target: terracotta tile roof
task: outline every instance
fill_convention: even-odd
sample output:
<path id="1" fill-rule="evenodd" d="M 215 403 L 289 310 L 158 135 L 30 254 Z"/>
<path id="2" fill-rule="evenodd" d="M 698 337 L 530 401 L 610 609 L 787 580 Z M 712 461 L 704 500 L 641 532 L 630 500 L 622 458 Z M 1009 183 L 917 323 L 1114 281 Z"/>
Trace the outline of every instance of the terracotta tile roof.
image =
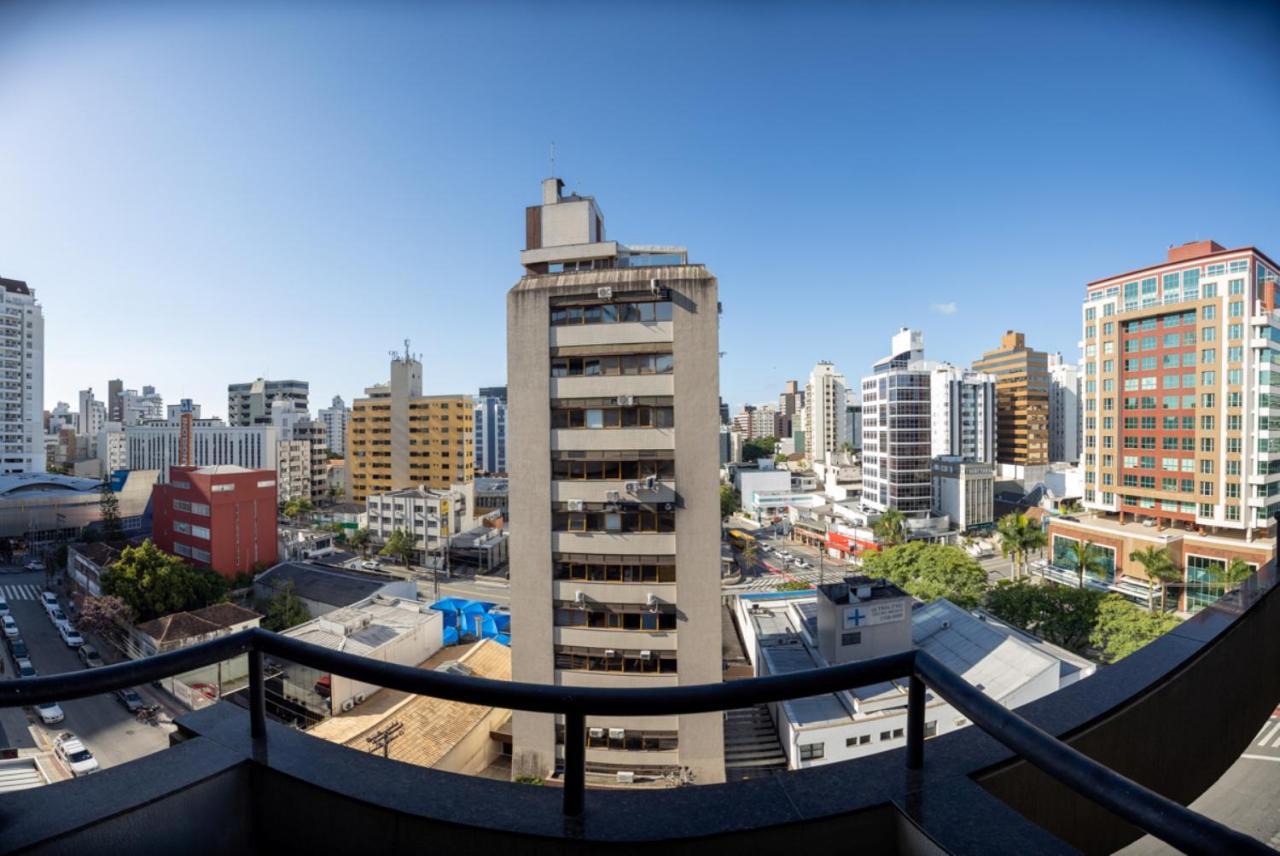
<path id="1" fill-rule="evenodd" d="M 389 758 L 407 763 L 430 767 L 437 763 L 493 711 L 492 707 L 419 696 L 384 689 L 375 693 L 363 704 L 351 711 L 328 719 L 310 730 L 308 734 L 362 751 L 371 750 L 365 738 L 386 724 L 398 720 L 403 726 L 403 732 L 389 745 Z M 455 659 L 478 677 L 502 680 L 511 680 L 511 649 L 487 638 L 476 643 L 459 658 L 457 647 L 443 649 L 419 667 L 431 669 Z"/>
<path id="2" fill-rule="evenodd" d="M 229 627 L 261 617 L 256 611 L 228 602 L 211 605 L 198 610 L 188 613 L 222 628 Z"/>
<path id="3" fill-rule="evenodd" d="M 154 639 L 159 643 L 177 641 L 211 633 L 260 616 L 254 611 L 229 603 L 220 603 L 191 612 L 178 612 L 138 625 L 136 630 Z"/>

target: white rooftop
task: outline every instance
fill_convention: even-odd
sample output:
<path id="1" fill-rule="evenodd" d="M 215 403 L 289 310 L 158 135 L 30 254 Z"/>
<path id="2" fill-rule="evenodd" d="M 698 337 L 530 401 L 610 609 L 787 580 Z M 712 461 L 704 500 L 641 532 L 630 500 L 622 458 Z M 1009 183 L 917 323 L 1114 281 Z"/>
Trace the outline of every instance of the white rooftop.
<path id="1" fill-rule="evenodd" d="M 334 650 L 359 655 L 368 655 L 422 624 L 442 620 L 441 614 L 430 609 L 428 604 L 414 600 L 376 595 L 366 602 L 335 610 L 283 632 L 286 636 Z"/>

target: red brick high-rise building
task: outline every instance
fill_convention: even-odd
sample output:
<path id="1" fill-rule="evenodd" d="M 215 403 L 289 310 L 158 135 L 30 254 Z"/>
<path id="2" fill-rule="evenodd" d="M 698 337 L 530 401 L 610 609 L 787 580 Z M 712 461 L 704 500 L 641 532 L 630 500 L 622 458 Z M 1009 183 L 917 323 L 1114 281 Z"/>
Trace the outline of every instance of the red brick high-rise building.
<path id="1" fill-rule="evenodd" d="M 153 541 L 159 548 L 199 566 L 210 567 L 227 578 L 276 564 L 278 548 L 276 471 L 253 470 L 233 465 L 201 467 L 171 466 L 169 484 L 157 484 L 153 489 Z"/>

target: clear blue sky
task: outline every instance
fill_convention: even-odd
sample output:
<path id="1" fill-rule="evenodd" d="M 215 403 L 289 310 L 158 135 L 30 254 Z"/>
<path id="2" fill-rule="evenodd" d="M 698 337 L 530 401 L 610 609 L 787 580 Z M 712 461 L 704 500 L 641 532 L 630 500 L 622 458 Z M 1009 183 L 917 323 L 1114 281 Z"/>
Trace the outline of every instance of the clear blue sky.
<path id="1" fill-rule="evenodd" d="M 929 357 L 969 363 L 1009 328 L 1024 330 L 1033 346 L 1075 354 L 1083 282 L 1160 260 L 1169 244 L 1207 237 L 1280 255 L 1280 18 L 1263 7 L 1207 5 L 917 6 L 908 11 L 853 11 L 837 5 L 410 4 L 297 5 L 4 3 L 0 17 L 0 275 L 28 280 L 44 304 L 47 329 L 45 407 L 114 376 L 225 412 L 225 384 L 261 376 L 309 379 L 314 408 L 386 378 L 387 352 L 408 336 L 423 354 L 429 392 L 466 392 L 505 381 L 504 294 L 518 276 L 524 206 L 536 203 L 552 139 L 569 188 L 599 198 L 611 237 L 635 243 L 682 243 L 719 276 L 722 296 L 722 395 L 733 404 L 774 399 L 784 380 L 804 377 L 817 359 L 832 359 L 850 378 L 863 374 L 901 324 L 923 327 Z"/>

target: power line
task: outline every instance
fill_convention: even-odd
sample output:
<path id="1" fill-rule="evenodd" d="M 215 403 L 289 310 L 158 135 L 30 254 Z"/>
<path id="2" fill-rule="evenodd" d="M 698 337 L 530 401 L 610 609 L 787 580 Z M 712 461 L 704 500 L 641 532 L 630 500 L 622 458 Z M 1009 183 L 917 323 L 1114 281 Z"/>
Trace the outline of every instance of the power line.
<path id="1" fill-rule="evenodd" d="M 389 757 L 389 744 L 400 736 L 403 729 L 403 724 L 397 720 L 391 723 L 385 728 L 376 731 L 365 739 L 372 747 L 371 752 L 381 748 L 384 758 Z"/>

